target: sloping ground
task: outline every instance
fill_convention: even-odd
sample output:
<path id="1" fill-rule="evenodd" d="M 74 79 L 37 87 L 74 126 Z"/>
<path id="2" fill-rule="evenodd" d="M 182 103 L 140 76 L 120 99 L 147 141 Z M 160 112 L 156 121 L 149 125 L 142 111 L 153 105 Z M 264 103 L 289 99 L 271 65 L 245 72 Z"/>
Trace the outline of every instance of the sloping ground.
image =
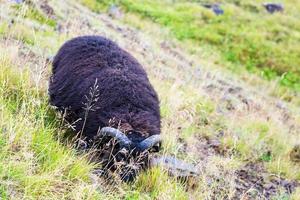
<path id="1" fill-rule="evenodd" d="M 140 18 L 127 13 L 124 21 L 114 20 L 105 13 L 97 14 L 75 1 L 46 1 L 18 4 L 1 2 L 0 22 L 1 52 L 1 114 L 0 123 L 1 127 L 0 144 L 0 193 L 2 198 L 15 199 L 120 199 L 227 199 L 300 199 L 300 174 L 299 151 L 293 150 L 299 140 L 300 120 L 298 107 L 268 95 L 269 91 L 274 89 L 273 83 L 263 81 L 253 75 L 245 74 L 249 76 L 246 82 L 213 63 L 201 48 L 197 48 L 197 54 L 190 55 L 183 43 L 172 39 L 168 31 L 146 20 L 140 30 L 125 24 L 126 20 L 131 20 L 131 24 L 141 23 Z M 75 151 L 71 144 L 65 145 L 60 142 L 61 136 L 66 129 L 47 105 L 47 79 L 49 75 L 50 67 L 46 60 L 53 55 L 64 41 L 75 36 L 88 34 L 98 34 L 112 39 L 138 59 L 148 72 L 151 80 L 161 99 L 161 111 L 163 118 L 164 153 L 173 155 L 196 164 L 202 175 L 187 183 L 182 183 L 168 177 L 159 169 L 154 169 L 142 174 L 135 183 L 127 185 L 121 183 L 111 185 L 93 173 L 94 165 L 88 163 L 86 156 Z"/>
<path id="2" fill-rule="evenodd" d="M 292 0 L 288 0 L 284 2 L 284 8 L 283 12 L 268 13 L 263 6 L 264 0 L 250 1 L 252 0 L 236 1 L 229 0 L 214 2 L 215 1 L 178 0 L 174 1 L 166 0 L 122 0 L 118 1 L 106 0 L 99 1 L 95 0 L 81 0 L 86 6 L 97 12 L 108 9 L 113 2 L 127 11 L 140 16 L 144 19 L 150 20 L 164 27 L 168 28 L 174 37 L 182 41 L 191 40 L 194 46 L 198 46 L 207 47 L 206 51 L 218 52 L 219 56 L 218 61 L 224 63 L 229 61 L 228 68 L 238 71 L 242 69 L 254 72 L 268 79 L 277 79 L 279 85 L 283 85 L 296 90 L 300 91 L 299 66 L 299 44 L 300 40 L 299 29 L 299 4 Z M 213 10 L 210 6 L 223 12 L 223 14 L 216 16 Z M 115 8 L 111 7 L 109 11 L 117 13 Z M 223 63 L 222 67 L 226 67 Z"/>

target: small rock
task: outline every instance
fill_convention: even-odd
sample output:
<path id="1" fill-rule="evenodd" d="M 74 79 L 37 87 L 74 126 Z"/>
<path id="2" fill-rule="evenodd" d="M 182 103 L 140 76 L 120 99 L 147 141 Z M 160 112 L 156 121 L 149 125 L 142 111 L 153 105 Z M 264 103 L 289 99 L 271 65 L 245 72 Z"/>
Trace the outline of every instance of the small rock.
<path id="1" fill-rule="evenodd" d="M 264 3 L 263 5 L 268 12 L 272 14 L 276 12 L 283 12 L 284 8 L 282 4 L 278 3 Z"/>
<path id="2" fill-rule="evenodd" d="M 62 25 L 61 24 L 57 24 L 55 28 L 55 32 L 56 31 L 60 33 L 61 33 L 65 30 L 62 29 L 64 29 Z"/>
<path id="3" fill-rule="evenodd" d="M 276 103 L 276 107 L 283 110 L 286 110 L 287 108 L 284 102 L 283 101 L 279 101 Z"/>
<path id="4" fill-rule="evenodd" d="M 300 163 L 300 145 L 298 144 L 299 145 L 295 145 L 290 153 L 290 157 L 291 161 L 295 162 Z"/>
<path id="5" fill-rule="evenodd" d="M 220 4 L 204 4 L 203 6 L 206 8 L 210 9 L 217 15 L 223 15 L 224 14 L 224 10 L 220 7 Z"/>
<path id="6" fill-rule="evenodd" d="M 159 166 L 163 168 L 168 171 L 169 175 L 179 178 L 185 178 L 198 176 L 200 173 L 196 167 L 196 166 L 190 163 L 185 163 L 187 162 L 178 159 L 172 156 L 155 156 L 150 158 L 150 165 L 153 166 Z"/>
<path id="7" fill-rule="evenodd" d="M 240 92 L 241 90 L 242 92 L 242 88 L 240 87 L 229 87 L 228 90 L 228 92 L 232 94 L 236 94 Z"/>
<path id="8" fill-rule="evenodd" d="M 54 19 L 55 13 L 54 14 L 54 10 L 48 3 L 48 1 L 44 0 L 45 1 L 41 1 L 40 7 L 43 12 L 47 15 L 47 17 Z"/>
<path id="9" fill-rule="evenodd" d="M 217 86 L 216 85 L 211 83 L 212 84 L 205 85 L 204 88 L 205 89 L 209 92 L 211 92 L 217 88 Z"/>
<path id="10" fill-rule="evenodd" d="M 224 130 L 220 130 L 217 135 L 218 138 L 223 137 L 225 134 Z"/>
<path id="11" fill-rule="evenodd" d="M 108 15 L 113 18 L 118 19 L 124 18 L 123 17 L 123 13 L 121 9 L 117 6 L 115 5 L 111 5 L 108 11 Z"/>
<path id="12" fill-rule="evenodd" d="M 224 112 L 228 111 L 232 111 L 237 109 L 237 102 L 232 97 L 228 96 L 225 96 L 221 98 L 220 101 L 220 102 L 217 108 L 219 108 L 219 110 Z"/>
<path id="13" fill-rule="evenodd" d="M 219 140 L 215 139 L 211 139 L 210 141 L 209 139 L 209 146 L 213 148 L 219 148 L 221 146 L 221 142 Z"/>
<path id="14" fill-rule="evenodd" d="M 216 81 L 221 85 L 225 86 L 229 86 L 230 84 L 226 81 L 220 79 Z"/>

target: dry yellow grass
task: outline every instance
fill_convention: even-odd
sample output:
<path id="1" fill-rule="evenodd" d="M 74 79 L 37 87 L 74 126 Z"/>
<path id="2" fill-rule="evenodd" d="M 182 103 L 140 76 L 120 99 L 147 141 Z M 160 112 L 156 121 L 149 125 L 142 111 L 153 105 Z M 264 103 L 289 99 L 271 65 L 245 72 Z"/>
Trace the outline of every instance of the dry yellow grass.
<path id="1" fill-rule="evenodd" d="M 277 176 L 300 181 L 300 165 L 291 161 L 288 155 L 298 140 L 300 127 L 299 108 L 292 103 L 284 102 L 271 95 L 276 89 L 273 82 L 267 82 L 247 73 L 237 76 L 225 70 L 217 64 L 218 57 L 206 54 L 204 50 L 191 44 L 175 41 L 166 30 L 148 21 L 143 21 L 135 15 L 127 14 L 122 21 L 115 20 L 105 14 L 96 14 L 75 1 L 53 1 L 48 2 L 54 10 L 57 28 L 47 25 L 32 17 L 24 17 L 28 5 L 21 4 L 22 12 L 16 13 L 15 4 L 10 2 L 0 3 L 0 94 L 0 113 L 0 196 L 4 199 L 159 199 L 227 199 L 235 197 L 237 184 L 237 173 L 248 163 L 260 163 L 265 167 L 265 172 L 260 171 L 256 172 L 268 177 Z M 112 39 L 138 59 L 148 72 L 151 81 L 160 96 L 164 144 L 163 154 L 171 154 L 190 162 L 196 163 L 201 173 L 196 180 L 193 188 L 170 177 L 160 169 L 153 169 L 141 174 L 135 183 L 129 184 L 119 183 L 113 186 L 105 183 L 103 179 L 93 174 L 94 164 L 89 163 L 86 154 L 80 154 L 70 145 L 66 145 L 60 142 L 60 136 L 65 130 L 47 102 L 47 82 L 51 68 L 46 62 L 47 56 L 53 56 L 61 44 L 69 38 L 88 34 L 98 34 Z M 273 198 L 283 199 L 289 196 L 279 191 Z M 297 199 L 299 195 L 299 188 L 290 198 Z M 247 192 L 256 191 L 255 186 Z M 39 1 L 34 1 L 38 10 Z M 192 49 L 193 55 L 189 54 Z"/>

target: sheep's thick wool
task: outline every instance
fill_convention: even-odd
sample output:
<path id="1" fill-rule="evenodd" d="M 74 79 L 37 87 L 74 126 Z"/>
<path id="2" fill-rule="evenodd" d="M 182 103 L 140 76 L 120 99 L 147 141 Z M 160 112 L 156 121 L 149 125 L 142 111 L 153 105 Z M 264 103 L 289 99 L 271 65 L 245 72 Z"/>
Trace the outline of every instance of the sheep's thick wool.
<path id="1" fill-rule="evenodd" d="M 66 118 L 68 122 L 74 125 L 77 132 L 81 132 L 87 139 L 93 139 L 101 127 L 109 126 L 121 129 L 133 142 L 139 142 L 148 137 L 155 134 L 160 134 L 160 119 L 159 102 L 157 94 L 150 83 L 146 73 L 142 66 L 129 53 L 122 49 L 115 43 L 105 38 L 98 36 L 82 36 L 67 41 L 60 49 L 55 57 L 53 62 L 52 75 L 50 79 L 49 88 L 50 104 L 57 107 L 62 112 L 66 112 Z"/>

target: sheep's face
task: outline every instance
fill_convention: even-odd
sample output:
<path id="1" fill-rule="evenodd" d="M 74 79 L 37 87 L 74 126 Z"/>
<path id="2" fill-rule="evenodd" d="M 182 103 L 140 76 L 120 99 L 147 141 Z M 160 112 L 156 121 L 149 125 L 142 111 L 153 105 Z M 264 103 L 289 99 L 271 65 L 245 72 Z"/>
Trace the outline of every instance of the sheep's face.
<path id="1" fill-rule="evenodd" d="M 141 141 L 137 142 L 133 142 L 134 138 L 129 139 L 127 136 L 117 129 L 106 127 L 101 129 L 99 136 L 100 141 L 94 140 L 100 145 L 95 149 L 99 149 L 99 154 L 97 154 L 97 159 L 101 162 L 105 172 L 111 171 L 119 175 L 122 180 L 127 182 L 129 181 L 133 181 L 138 173 L 142 170 L 149 167 L 154 166 L 160 166 L 166 169 L 170 174 L 179 178 L 183 178 L 192 177 L 199 175 L 197 168 L 193 165 L 177 159 L 177 158 L 170 156 L 161 156 L 152 153 L 158 152 L 161 145 L 161 141 L 159 135 L 153 135 Z"/>
<path id="2" fill-rule="evenodd" d="M 159 149 L 161 144 L 159 135 L 154 135 L 147 138 L 139 142 L 135 142 L 127 137 L 127 136 L 117 129 L 112 128 L 108 127 L 101 128 L 99 135 L 100 143 L 102 144 L 99 151 L 100 155 L 96 157 L 98 157 L 102 163 L 103 168 L 115 172 L 119 174 L 122 180 L 127 181 L 133 181 L 139 171 L 147 167 L 149 163 L 149 153 L 157 152 Z"/>

